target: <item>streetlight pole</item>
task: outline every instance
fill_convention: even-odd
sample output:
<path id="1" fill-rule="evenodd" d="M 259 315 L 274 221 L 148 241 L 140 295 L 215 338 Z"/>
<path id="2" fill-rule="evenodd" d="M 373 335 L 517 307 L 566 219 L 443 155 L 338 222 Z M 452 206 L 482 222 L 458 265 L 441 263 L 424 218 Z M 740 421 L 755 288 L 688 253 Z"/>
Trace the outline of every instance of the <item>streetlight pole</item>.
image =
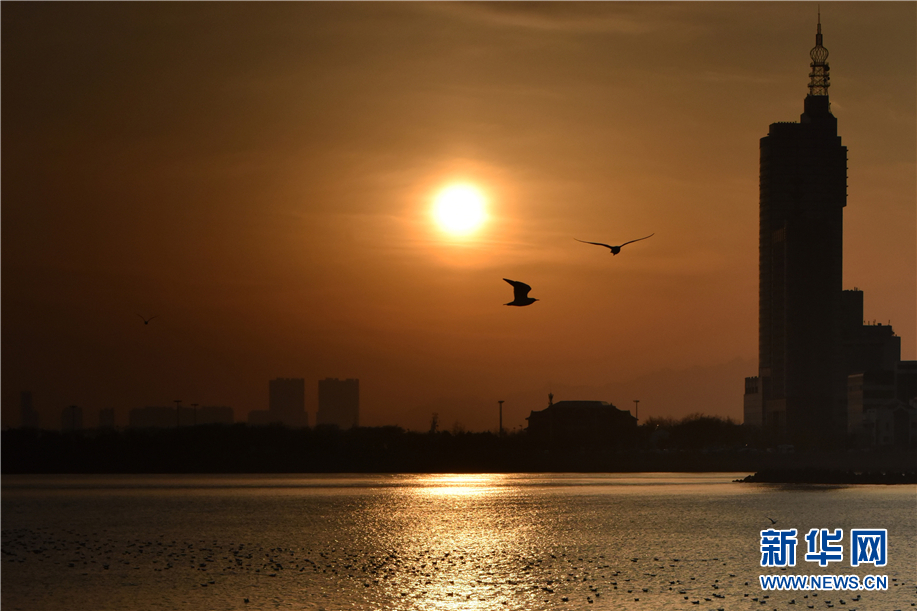
<path id="1" fill-rule="evenodd" d="M 638 412 L 639 404 L 640 400 L 634 400 L 635 406 L 635 417 L 637 421 L 638 424 L 639 422 L 639 410 Z"/>
<path id="2" fill-rule="evenodd" d="M 498 436 L 502 436 L 503 434 L 502 417 L 502 406 L 504 402 L 504 400 L 500 400 L 498 401 L 499 407 L 499 431 Z"/>

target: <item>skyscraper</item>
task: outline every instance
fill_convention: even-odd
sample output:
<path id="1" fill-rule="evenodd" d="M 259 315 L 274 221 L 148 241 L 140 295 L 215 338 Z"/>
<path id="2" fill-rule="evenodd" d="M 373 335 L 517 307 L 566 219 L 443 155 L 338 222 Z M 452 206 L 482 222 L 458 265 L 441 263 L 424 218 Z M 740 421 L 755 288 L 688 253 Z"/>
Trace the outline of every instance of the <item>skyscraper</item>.
<path id="1" fill-rule="evenodd" d="M 773 123 L 760 143 L 759 324 L 759 374 L 757 383 L 746 383 L 746 420 L 756 420 L 788 441 L 805 444 L 830 439 L 844 432 L 846 379 L 843 369 L 841 329 L 842 306 L 843 210 L 846 205 L 847 151 L 837 133 L 837 121 L 830 111 L 828 50 L 824 47 L 819 18 L 815 47 L 810 51 L 811 65 L 809 92 L 804 101 L 804 110 L 799 122 Z M 747 413 L 760 409 L 760 415 Z"/>
<path id="2" fill-rule="evenodd" d="M 335 425 L 343 429 L 359 426 L 359 379 L 353 379 L 339 380 L 337 379 L 328 378 L 319 381 L 317 424 L 326 424 Z"/>

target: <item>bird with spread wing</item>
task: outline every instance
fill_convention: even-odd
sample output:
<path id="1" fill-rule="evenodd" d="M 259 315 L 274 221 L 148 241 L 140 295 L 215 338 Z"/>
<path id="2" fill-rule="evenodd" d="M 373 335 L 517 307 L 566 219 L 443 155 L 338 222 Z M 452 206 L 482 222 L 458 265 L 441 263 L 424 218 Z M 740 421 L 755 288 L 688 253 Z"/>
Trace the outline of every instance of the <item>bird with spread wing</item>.
<path id="1" fill-rule="evenodd" d="M 609 248 L 612 255 L 617 255 L 621 250 L 623 246 L 639 241 L 647 239 L 655 234 L 651 234 L 645 237 L 629 241 L 624 243 L 620 245 L 611 245 L 602 243 L 582 241 L 575 238 L 575 240 L 583 243 L 595 245 L 604 247 Z"/>

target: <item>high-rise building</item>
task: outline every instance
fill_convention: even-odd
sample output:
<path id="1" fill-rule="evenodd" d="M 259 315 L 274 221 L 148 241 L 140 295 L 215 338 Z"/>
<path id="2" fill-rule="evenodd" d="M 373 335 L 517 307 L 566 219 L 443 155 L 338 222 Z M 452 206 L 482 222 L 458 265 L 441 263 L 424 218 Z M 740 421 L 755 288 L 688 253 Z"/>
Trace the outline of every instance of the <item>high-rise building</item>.
<path id="1" fill-rule="evenodd" d="M 900 361 L 901 343 L 890 325 L 864 323 L 863 292 L 842 289 L 843 233 L 843 210 L 846 205 L 847 151 L 837 133 L 837 121 L 830 111 L 828 50 L 823 46 L 820 19 L 812 52 L 809 91 L 799 123 L 771 123 L 768 135 L 760 140 L 759 311 L 759 375 L 745 379 L 744 422 L 770 431 L 777 440 L 802 445 L 832 445 L 852 437 L 872 444 L 912 442 L 908 429 L 917 417 L 910 403 L 908 367 Z"/>
<path id="2" fill-rule="evenodd" d="M 343 429 L 359 426 L 359 379 L 353 379 L 340 380 L 327 378 L 319 381 L 318 390 L 318 403 L 317 424 L 335 425 Z"/>
<path id="3" fill-rule="evenodd" d="M 269 381 L 269 414 L 271 422 L 279 422 L 291 427 L 303 427 L 308 426 L 308 415 L 305 409 L 305 380 L 301 378 L 279 378 Z"/>
<path id="4" fill-rule="evenodd" d="M 768 135 L 760 140 L 759 311 L 759 373 L 757 383 L 745 384 L 760 393 L 760 397 L 746 396 L 746 408 L 761 404 L 760 424 L 795 442 L 844 432 L 846 383 L 843 373 L 841 346 L 843 233 L 843 210 L 846 204 L 847 150 L 837 133 L 837 121 L 830 111 L 828 52 L 823 43 L 819 19 L 815 47 L 810 51 L 811 66 L 809 90 L 799 122 L 771 123 Z"/>

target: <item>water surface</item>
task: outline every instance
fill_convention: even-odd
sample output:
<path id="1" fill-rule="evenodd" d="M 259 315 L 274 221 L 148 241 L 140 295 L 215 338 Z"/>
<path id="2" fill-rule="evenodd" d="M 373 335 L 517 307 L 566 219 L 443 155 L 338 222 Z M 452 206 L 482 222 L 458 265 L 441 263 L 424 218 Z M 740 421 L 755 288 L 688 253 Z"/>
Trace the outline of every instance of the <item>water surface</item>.
<path id="1" fill-rule="evenodd" d="M 124 476 L 4 476 L 2 483 L 2 608 L 41 610 L 176 609 L 482 609 L 793 609 L 904 609 L 917 602 L 917 497 L 913 486 L 792 486 L 733 483 L 745 474 L 692 474 Z M 823 568 L 802 561 L 802 547 L 794 574 L 886 574 L 891 584 L 887 592 L 762 592 L 757 575 L 781 571 L 760 568 L 760 531 L 771 526 L 766 516 L 779 520 L 776 528 L 796 528 L 802 535 L 811 528 L 888 528 L 888 567 L 850 567 L 848 560 Z"/>

